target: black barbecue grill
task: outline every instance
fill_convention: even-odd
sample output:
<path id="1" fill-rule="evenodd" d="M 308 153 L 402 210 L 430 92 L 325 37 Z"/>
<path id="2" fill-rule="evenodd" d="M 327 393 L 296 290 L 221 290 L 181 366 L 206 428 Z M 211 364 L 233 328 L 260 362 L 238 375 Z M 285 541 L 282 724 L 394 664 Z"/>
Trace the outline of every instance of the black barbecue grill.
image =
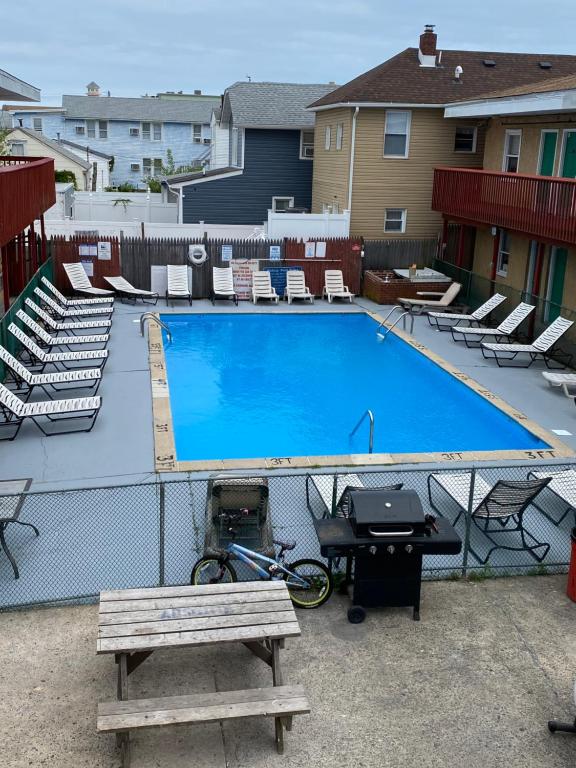
<path id="1" fill-rule="evenodd" d="M 321 554 L 332 562 L 335 558 L 346 558 L 346 584 L 353 583 L 352 606 L 348 612 L 348 619 L 355 624 L 364 621 L 365 607 L 382 606 L 413 606 L 413 618 L 419 621 L 422 561 L 424 554 L 458 554 L 461 549 L 461 540 L 448 520 L 425 515 L 417 492 L 409 490 L 363 489 L 349 492 L 349 514 L 347 518 L 334 518 L 314 521 L 320 544 Z"/>

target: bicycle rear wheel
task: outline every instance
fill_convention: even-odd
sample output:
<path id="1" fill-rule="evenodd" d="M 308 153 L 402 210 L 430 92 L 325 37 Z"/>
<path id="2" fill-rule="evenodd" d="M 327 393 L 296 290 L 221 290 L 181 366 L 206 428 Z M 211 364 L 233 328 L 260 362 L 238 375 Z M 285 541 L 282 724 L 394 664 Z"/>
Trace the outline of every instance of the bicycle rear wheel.
<path id="1" fill-rule="evenodd" d="M 229 563 L 222 563 L 219 559 L 211 557 L 205 557 L 197 561 L 192 570 L 190 582 L 193 585 L 198 585 L 220 583 L 230 583 L 237 582 L 237 576 L 233 566 Z"/>
<path id="2" fill-rule="evenodd" d="M 300 580 L 292 579 L 289 574 L 284 574 L 291 600 L 296 607 L 305 608 L 316 608 L 326 602 L 332 593 L 333 589 L 333 577 L 327 567 L 319 561 L 304 559 L 284 566 Z M 303 580 L 305 585 L 298 581 Z"/>

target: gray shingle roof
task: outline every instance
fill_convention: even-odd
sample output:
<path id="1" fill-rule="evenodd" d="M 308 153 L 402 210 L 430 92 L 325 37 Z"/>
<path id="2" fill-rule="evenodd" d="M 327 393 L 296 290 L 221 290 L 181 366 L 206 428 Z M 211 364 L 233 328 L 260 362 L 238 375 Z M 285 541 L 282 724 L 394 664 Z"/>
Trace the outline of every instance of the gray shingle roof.
<path id="1" fill-rule="evenodd" d="M 314 114 L 306 111 L 306 107 L 314 101 L 321 98 L 338 87 L 336 84 L 302 84 L 263 82 L 238 82 L 226 89 L 222 119 L 228 123 L 230 110 L 232 112 L 234 126 L 245 127 L 314 128 Z"/>
<path id="2" fill-rule="evenodd" d="M 8 142 L 13 132 L 18 131 L 36 140 L 57 152 L 61 155 L 68 158 L 87 170 L 91 167 L 91 163 L 84 160 L 79 156 L 64 147 L 56 141 L 49 139 L 42 133 L 21 127 L 15 127 L 7 136 Z"/>
<path id="3" fill-rule="evenodd" d="M 62 105 L 66 110 L 66 118 L 141 121 L 173 122 L 178 123 L 210 123 L 212 108 L 219 106 L 220 99 L 216 97 L 212 99 L 190 100 L 162 99 L 147 97 L 137 98 L 81 96 L 65 95 L 62 98 Z"/>
<path id="4" fill-rule="evenodd" d="M 65 139 L 60 139 L 60 144 L 66 145 L 85 152 L 87 148 L 86 144 L 81 144 Z M 112 160 L 113 156 L 94 149 L 91 147 L 89 147 L 89 151 L 91 155 L 94 155 L 108 160 Z"/>

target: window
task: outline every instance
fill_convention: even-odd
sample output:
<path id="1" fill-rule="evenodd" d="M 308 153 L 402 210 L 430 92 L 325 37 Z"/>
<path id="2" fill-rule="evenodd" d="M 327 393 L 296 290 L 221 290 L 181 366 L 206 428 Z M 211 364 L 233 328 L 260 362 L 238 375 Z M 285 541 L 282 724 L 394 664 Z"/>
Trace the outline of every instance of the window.
<path id="1" fill-rule="evenodd" d="M 99 139 L 107 139 L 108 131 L 108 122 L 106 121 L 100 120 L 101 121 L 98 121 Z"/>
<path id="2" fill-rule="evenodd" d="M 33 120 L 33 129 L 36 131 L 42 131 L 42 118 L 38 117 L 34 117 Z"/>
<path id="3" fill-rule="evenodd" d="M 162 158 L 143 158 L 142 165 L 143 172 L 145 177 L 148 178 L 156 176 L 162 173 Z"/>
<path id="4" fill-rule="evenodd" d="M 505 230 L 500 230 L 500 238 L 496 271 L 498 275 L 505 277 L 508 275 L 509 255 L 509 233 Z"/>
<path id="5" fill-rule="evenodd" d="M 514 173 L 518 171 L 519 163 L 522 130 L 507 130 L 505 136 L 503 164 L 503 171 Z"/>
<path id="6" fill-rule="evenodd" d="M 12 156 L 25 156 L 25 142 L 19 142 L 13 141 L 9 143 L 9 154 Z"/>
<path id="7" fill-rule="evenodd" d="M 314 133 L 313 129 L 308 131 L 301 131 L 300 138 L 300 159 L 312 159 L 314 154 Z"/>
<path id="8" fill-rule="evenodd" d="M 95 138 L 96 136 L 96 121 L 92 120 L 87 120 L 86 123 L 86 134 L 88 138 Z"/>
<path id="9" fill-rule="evenodd" d="M 411 117 L 411 113 L 407 111 L 402 111 L 390 110 L 386 112 L 385 127 L 384 150 L 384 156 L 389 157 L 393 157 L 404 158 L 408 157 L 408 151 Z"/>
<path id="10" fill-rule="evenodd" d="M 272 210 L 275 212 L 282 212 L 294 207 L 294 197 L 272 197 Z"/>
<path id="11" fill-rule="evenodd" d="M 333 203 L 324 203 L 322 207 L 322 214 L 339 214 L 339 204 L 336 202 Z"/>
<path id="12" fill-rule="evenodd" d="M 387 232 L 404 233 L 406 228 L 406 209 L 397 209 L 387 208 L 385 214 L 384 231 Z"/>
<path id="13" fill-rule="evenodd" d="M 85 135 L 85 126 L 82 126 L 78 125 L 76 126 L 75 127 L 75 134 L 78 135 Z"/>
<path id="14" fill-rule="evenodd" d="M 129 130 L 129 135 L 133 137 L 139 137 L 140 133 L 140 129 L 136 127 L 130 127 Z"/>
<path id="15" fill-rule="evenodd" d="M 140 171 L 140 164 L 138 163 L 131 163 L 130 166 L 130 170 L 134 172 Z"/>
<path id="16" fill-rule="evenodd" d="M 196 143 L 201 143 L 202 139 L 202 125 L 200 124 L 194 124 L 192 127 L 192 134 L 193 142 Z"/>
<path id="17" fill-rule="evenodd" d="M 94 138 L 107 139 L 107 129 L 108 125 L 107 121 L 86 120 L 86 130 L 79 130 L 80 126 L 76 126 L 76 134 L 86 135 L 89 138 Z"/>
<path id="18" fill-rule="evenodd" d="M 336 125 L 336 150 L 341 150 L 342 148 L 343 134 L 343 127 L 344 127 L 342 123 Z"/>
<path id="19" fill-rule="evenodd" d="M 325 150 L 329 152 L 331 145 L 331 126 L 326 126 L 325 131 Z"/>
<path id="20" fill-rule="evenodd" d="M 142 137 L 144 140 L 148 140 L 161 141 L 162 135 L 161 123 L 157 123 L 143 122 L 141 125 Z"/>
<path id="21" fill-rule="evenodd" d="M 456 152 L 469 153 L 474 153 L 476 150 L 476 144 L 477 130 L 475 127 L 457 126 L 455 130 L 454 151 Z"/>

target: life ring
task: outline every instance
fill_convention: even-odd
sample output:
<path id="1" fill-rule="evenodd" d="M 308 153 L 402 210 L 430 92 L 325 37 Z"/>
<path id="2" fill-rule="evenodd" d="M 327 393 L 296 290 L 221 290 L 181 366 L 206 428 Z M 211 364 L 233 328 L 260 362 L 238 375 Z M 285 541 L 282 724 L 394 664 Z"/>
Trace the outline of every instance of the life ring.
<path id="1" fill-rule="evenodd" d="M 202 244 L 189 245 L 188 258 L 191 263 L 195 265 L 199 265 L 204 264 L 208 257 L 205 246 Z"/>

